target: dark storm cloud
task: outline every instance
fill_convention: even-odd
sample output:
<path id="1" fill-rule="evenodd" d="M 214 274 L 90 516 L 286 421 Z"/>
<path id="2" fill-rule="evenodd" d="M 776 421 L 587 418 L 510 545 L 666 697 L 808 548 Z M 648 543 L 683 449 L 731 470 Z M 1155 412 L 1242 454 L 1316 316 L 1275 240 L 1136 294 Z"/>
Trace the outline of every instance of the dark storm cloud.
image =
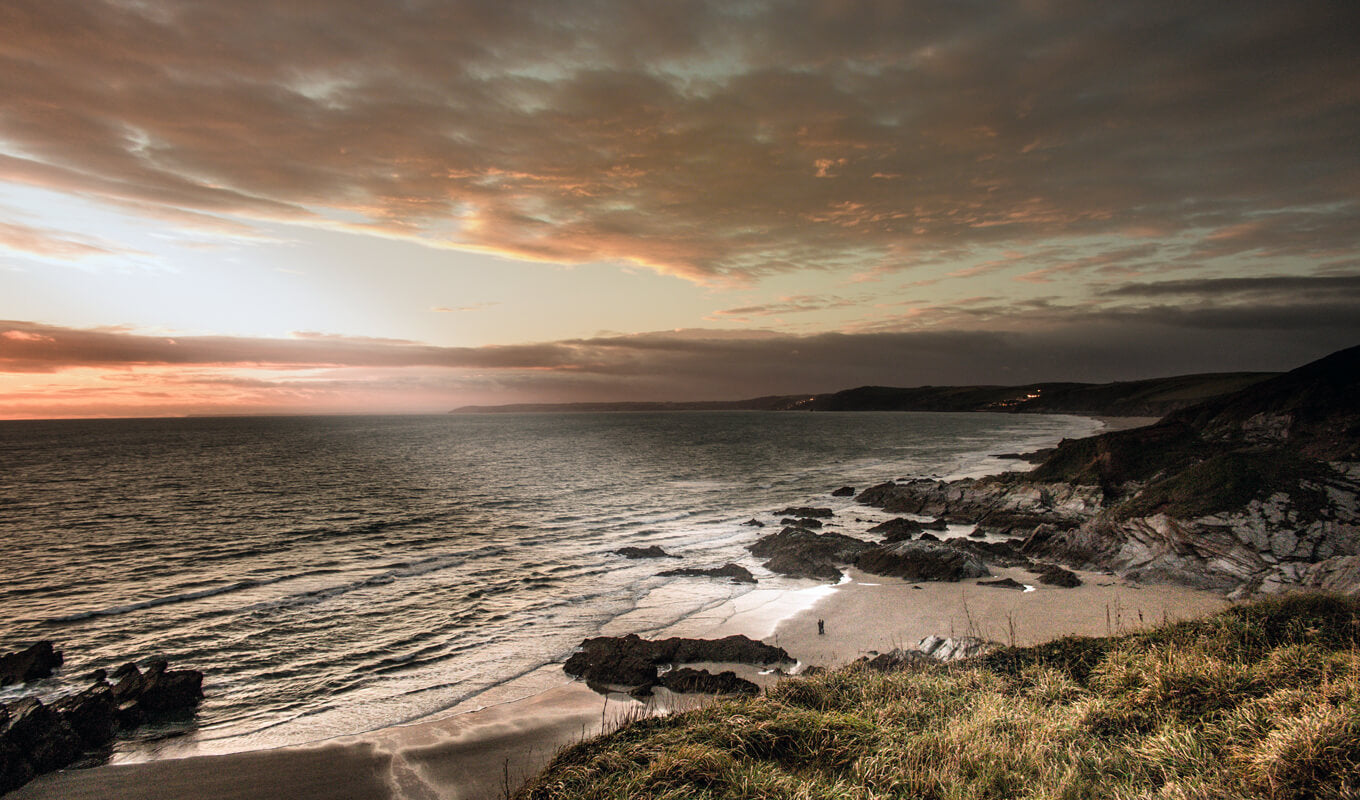
<path id="1" fill-rule="evenodd" d="M 307 221 L 330 215 L 378 231 L 556 261 L 629 260 L 697 280 L 739 279 L 803 269 L 904 267 L 939 251 L 1065 236 L 1187 236 L 1203 245 L 1190 259 L 1275 254 L 1315 260 L 1355 250 L 1360 118 L 1360 6 L 1352 2 L 927 2 L 560 2 L 548 0 L 378 3 L 355 0 L 191 2 L 88 0 L 13 0 L 0 8 L 0 178 L 96 197 L 182 224 L 230 225 L 225 216 Z"/>
<path id="2" fill-rule="evenodd" d="M 1356 302 L 1285 306 L 1258 305 L 1194 312 L 1167 306 L 1085 314 L 1035 301 L 1022 313 L 1030 326 L 1020 329 L 907 330 L 801 336 L 764 332 L 682 331 L 559 341 L 511 347 L 449 348 L 399 341 L 310 336 L 287 339 L 146 336 L 124 332 L 75 329 L 24 322 L 0 322 L 0 373 L 52 373 L 87 367 L 134 370 L 170 366 L 186 368 L 196 384 L 241 378 L 211 371 L 247 366 L 273 370 L 314 370 L 317 378 L 249 376 L 251 384 L 373 390 L 403 380 L 417 380 L 466 395 L 469 386 L 502 390 L 499 399 L 707 399 L 834 390 L 862 384 L 916 385 L 1016 383 L 1044 380 L 1116 380 L 1194 372 L 1289 368 L 1360 341 L 1360 317 Z M 960 312 L 984 319 L 989 311 L 984 299 Z"/>
<path id="3" fill-rule="evenodd" d="M 1179 297 L 1215 299 L 1252 294 L 1265 294 L 1290 296 L 1307 295 L 1337 295 L 1355 298 L 1360 297 L 1360 275 L 1340 275 L 1336 276 L 1271 276 L 1251 278 L 1226 278 L 1181 280 L 1126 284 L 1105 290 L 1101 294 L 1114 297 Z"/>

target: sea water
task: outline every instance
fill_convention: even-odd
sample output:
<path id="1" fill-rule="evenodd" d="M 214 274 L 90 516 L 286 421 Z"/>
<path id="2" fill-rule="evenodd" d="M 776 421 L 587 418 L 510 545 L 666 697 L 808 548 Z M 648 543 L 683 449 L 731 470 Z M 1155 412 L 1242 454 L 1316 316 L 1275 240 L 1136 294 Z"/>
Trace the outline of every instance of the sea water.
<path id="1" fill-rule="evenodd" d="M 752 589 L 714 579 L 657 577 L 664 568 L 742 563 L 767 587 L 814 585 L 769 574 L 744 548 L 762 533 L 752 518 L 777 531 L 776 511 L 791 504 L 834 507 L 830 528 L 855 536 L 881 517 L 830 491 L 902 478 L 978 475 L 1024 465 L 997 457 L 1097 431 L 1098 421 L 1068 416 L 928 413 L 676 412 L 658 413 L 172 419 L 0 422 L 0 652 L 50 638 L 67 656 L 63 669 L 50 680 L 0 689 L 0 702 L 32 694 L 50 698 L 84 687 L 92 670 L 158 658 L 205 672 L 205 700 L 193 718 L 149 727 L 118 745 L 114 760 L 138 760 L 169 752 L 163 740 L 190 741 L 197 752 L 219 752 L 293 744 L 380 728 L 435 714 L 564 659 L 578 643 L 625 615 L 652 631 Z M 613 553 L 619 547 L 659 545 L 677 558 L 628 560 Z"/>

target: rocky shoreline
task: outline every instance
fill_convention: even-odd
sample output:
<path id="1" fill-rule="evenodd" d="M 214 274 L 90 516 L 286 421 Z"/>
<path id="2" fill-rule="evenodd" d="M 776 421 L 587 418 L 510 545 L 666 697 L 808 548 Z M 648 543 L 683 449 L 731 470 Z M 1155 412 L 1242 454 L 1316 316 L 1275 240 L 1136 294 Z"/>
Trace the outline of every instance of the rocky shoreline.
<path id="1" fill-rule="evenodd" d="M 192 670 L 170 670 L 165 660 L 154 660 L 143 670 L 131 662 L 118 667 L 111 676 L 102 668 L 90 676 L 91 686 L 79 692 L 45 703 L 33 696 L 0 706 L 0 794 L 22 786 L 37 775 L 65 767 L 86 756 L 105 752 L 119 731 L 129 731 L 154 720 L 192 711 L 202 699 L 202 673 Z M 43 641 L 17 652 L 0 657 L 0 679 L 4 684 L 25 683 L 49 677 L 65 660 L 50 642 Z"/>

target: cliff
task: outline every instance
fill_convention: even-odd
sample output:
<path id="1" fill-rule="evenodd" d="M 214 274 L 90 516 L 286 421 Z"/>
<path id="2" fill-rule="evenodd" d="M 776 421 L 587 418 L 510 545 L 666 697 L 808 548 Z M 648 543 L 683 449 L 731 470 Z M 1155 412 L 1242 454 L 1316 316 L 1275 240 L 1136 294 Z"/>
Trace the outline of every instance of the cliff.
<path id="1" fill-rule="evenodd" d="M 883 485 L 862 493 L 860 500 L 892 511 L 947 516 L 1021 539 L 1024 553 L 1081 567 L 1108 569 L 1131 579 L 1177 582 L 1244 595 L 1276 593 L 1294 588 L 1322 588 L 1360 595 L 1360 350 L 1359 346 L 1169 414 L 1155 425 L 1063 442 L 1033 471 L 952 483 L 921 481 Z"/>

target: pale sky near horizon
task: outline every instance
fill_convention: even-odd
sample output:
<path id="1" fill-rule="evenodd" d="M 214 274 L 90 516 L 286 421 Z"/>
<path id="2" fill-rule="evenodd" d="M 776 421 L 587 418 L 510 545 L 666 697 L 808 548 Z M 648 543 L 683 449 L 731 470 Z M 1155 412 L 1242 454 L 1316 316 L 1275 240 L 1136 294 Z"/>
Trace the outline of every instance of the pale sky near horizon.
<path id="1" fill-rule="evenodd" d="M 733 398 L 887 385 L 1131 379 L 1191 372 L 1286 369 L 1360 341 L 1360 3 L 1348 2 L 792 1 L 350 0 L 7 0 L 0 20 L 0 418 L 238 413 L 437 412 L 476 402 Z"/>

